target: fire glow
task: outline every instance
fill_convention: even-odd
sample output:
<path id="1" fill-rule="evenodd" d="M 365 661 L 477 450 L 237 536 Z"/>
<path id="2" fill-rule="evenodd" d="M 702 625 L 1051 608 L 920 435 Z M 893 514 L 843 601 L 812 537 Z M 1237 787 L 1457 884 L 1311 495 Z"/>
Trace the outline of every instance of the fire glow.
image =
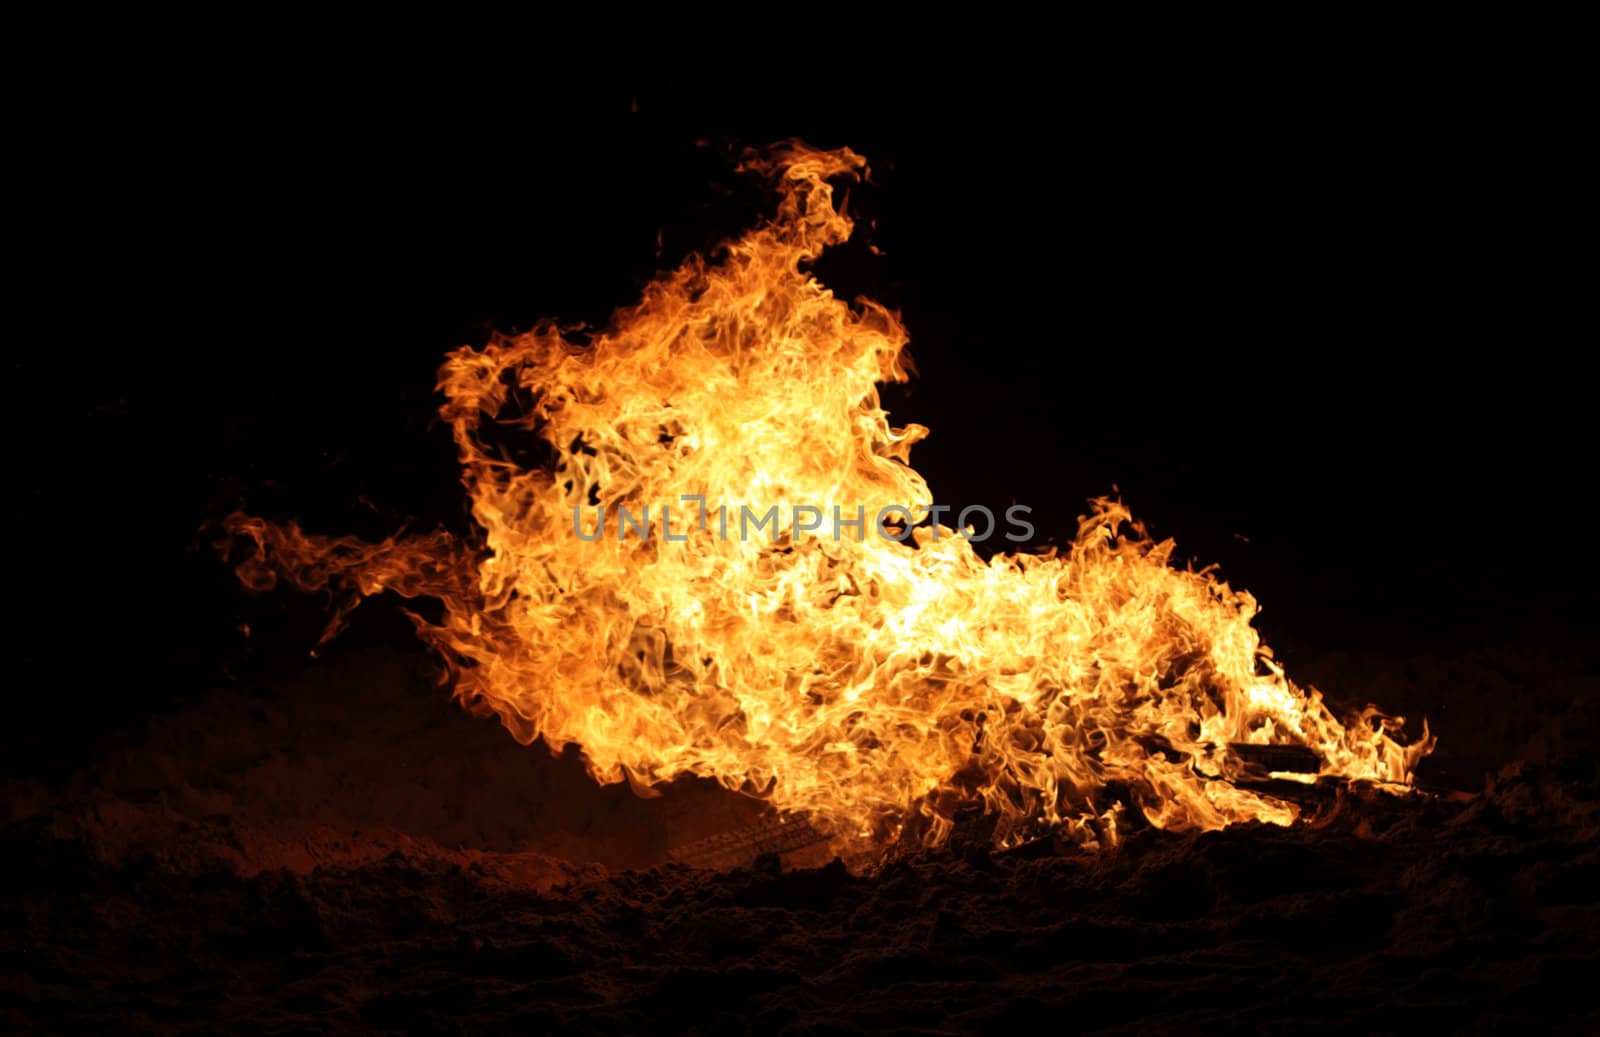
<path id="1" fill-rule="evenodd" d="M 826 152 L 791 143 L 746 160 L 746 168 L 776 185 L 777 214 L 708 260 L 692 256 L 581 345 L 549 322 L 523 335 L 449 353 L 439 382 L 477 528 L 465 539 L 442 531 L 368 544 L 235 514 L 228 527 L 256 548 L 238 570 L 249 586 L 266 590 L 278 580 L 340 596 L 329 636 L 363 598 L 384 592 L 443 602 L 440 622 L 412 614 L 420 636 L 443 656 L 458 699 L 497 716 L 521 743 L 577 744 L 597 781 L 629 781 L 641 792 L 685 774 L 706 777 L 812 821 L 842 853 L 870 853 L 912 839 L 931 846 L 947 839 L 958 811 L 981 804 L 1002 848 L 1049 831 L 1090 848 L 1114 845 L 1131 809 L 1165 830 L 1210 830 L 1241 821 L 1293 822 L 1297 804 L 1242 786 L 1229 743 L 1305 746 L 1319 754 L 1324 777 L 1406 783 L 1433 741 L 1400 742 L 1401 720 L 1370 709 L 1340 721 L 1315 690 L 1293 684 L 1254 630 L 1255 599 L 1205 572 L 1173 567 L 1173 543 L 1153 541 L 1117 500 L 1097 500 L 1066 550 L 981 558 L 960 531 L 922 525 L 905 538 L 796 536 L 795 503 L 844 502 L 870 516 L 889 506 L 930 509 L 933 495 L 908 458 L 927 428 L 891 426 L 876 387 L 910 377 L 899 316 L 870 301 L 841 302 L 808 271 L 813 259 L 852 233 L 831 182 L 861 176 L 866 164 L 849 149 Z M 672 539 L 574 536 L 573 517 L 682 499 L 779 504 L 776 535 L 741 539 L 688 523 Z M 547 459 L 529 464 L 498 445 L 517 435 L 543 441 Z"/>

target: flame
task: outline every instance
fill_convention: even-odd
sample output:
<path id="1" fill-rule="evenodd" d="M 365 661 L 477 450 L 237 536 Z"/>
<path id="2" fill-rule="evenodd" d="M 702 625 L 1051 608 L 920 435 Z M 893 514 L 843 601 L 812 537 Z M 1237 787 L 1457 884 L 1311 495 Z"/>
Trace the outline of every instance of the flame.
<path id="1" fill-rule="evenodd" d="M 693 256 L 581 345 L 553 324 L 448 354 L 439 382 L 477 529 L 466 539 L 441 532 L 365 544 L 235 514 L 228 524 L 257 548 L 238 570 L 249 585 L 267 589 L 281 576 L 300 588 L 348 591 L 328 632 L 363 598 L 386 591 L 443 601 L 442 621 L 413 616 L 421 636 L 445 657 L 456 694 L 467 706 L 494 711 L 521 743 L 578 744 L 595 779 L 646 789 L 684 774 L 704 776 L 810 818 L 842 848 L 861 852 L 911 838 L 935 845 L 949 836 L 957 811 L 981 803 L 1000 847 L 1052 830 L 1089 847 L 1114 843 L 1130 808 L 1163 829 L 1213 829 L 1241 821 L 1293 822 L 1297 805 L 1241 787 L 1228 743 L 1299 743 L 1321 754 L 1324 776 L 1406 783 L 1434 740 L 1397 741 L 1402 720 L 1371 710 L 1341 723 L 1314 690 L 1292 684 L 1251 625 L 1257 603 L 1208 572 L 1174 568 L 1172 542 L 1152 540 L 1118 500 L 1096 500 L 1067 550 L 981 558 L 970 541 L 944 525 L 919 525 L 899 544 L 871 530 L 872 516 L 889 504 L 927 510 L 934 499 L 908 454 L 927 428 L 890 425 L 877 385 L 909 378 L 905 328 L 895 314 L 872 301 L 841 302 L 808 271 L 811 260 L 852 233 L 833 186 L 866 173 L 861 156 L 789 143 L 745 160 L 778 190 L 777 214 L 708 260 Z M 780 506 L 776 535 L 719 536 L 718 521 L 742 507 Z M 866 534 L 797 528 L 794 504 L 868 515 Z M 617 525 L 619 506 L 654 526 L 648 539 Z M 545 451 L 536 462 L 512 447 L 518 438 Z"/>

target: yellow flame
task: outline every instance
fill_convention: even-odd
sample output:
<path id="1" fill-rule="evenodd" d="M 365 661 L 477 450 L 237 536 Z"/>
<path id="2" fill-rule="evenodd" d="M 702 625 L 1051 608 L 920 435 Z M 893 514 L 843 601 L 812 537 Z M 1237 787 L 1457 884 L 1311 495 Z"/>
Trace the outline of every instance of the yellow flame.
<path id="1" fill-rule="evenodd" d="M 361 597 L 386 590 L 444 601 L 439 625 L 414 616 L 422 636 L 445 655 L 460 700 L 495 712 L 519 741 L 580 746 L 595 778 L 646 788 L 684 774 L 705 776 L 809 816 L 847 850 L 881 847 L 898 839 L 944 840 L 958 808 L 982 801 L 1003 847 L 1050 828 L 1088 846 L 1114 842 L 1125 807 L 1166 829 L 1212 829 L 1247 819 L 1289 824 L 1298 808 L 1233 784 L 1228 742 L 1295 743 L 1316 749 L 1329 776 L 1405 783 L 1433 739 L 1405 746 L 1395 739 L 1402 721 L 1372 710 L 1341 724 L 1314 690 L 1291 684 L 1252 628 L 1255 599 L 1206 573 L 1173 568 L 1171 542 L 1153 542 L 1117 500 L 1097 500 L 1067 551 L 982 557 L 951 528 L 919 526 L 904 544 L 876 535 L 871 518 L 888 504 L 926 509 L 934 500 L 908 456 L 926 428 L 891 426 L 876 387 L 909 377 L 902 322 L 872 301 L 845 304 L 808 272 L 810 260 L 851 233 L 831 182 L 865 172 L 859 155 L 789 143 L 746 161 L 778 189 L 777 215 L 729 245 L 714 263 L 693 256 L 581 346 L 553 325 L 449 355 L 439 381 L 479 531 L 467 542 L 442 533 L 372 543 L 316 536 L 239 514 L 229 525 L 258 544 L 240 576 L 263 589 L 281 574 L 300 587 L 353 589 L 329 633 Z M 866 531 L 795 530 L 795 504 L 868 516 Z M 736 535 L 740 507 L 780 506 L 778 534 Z M 501 445 L 516 434 L 546 444 L 547 458 L 527 463 Z M 650 538 L 617 528 L 618 507 L 650 516 Z M 719 536 L 719 507 L 735 528 Z"/>

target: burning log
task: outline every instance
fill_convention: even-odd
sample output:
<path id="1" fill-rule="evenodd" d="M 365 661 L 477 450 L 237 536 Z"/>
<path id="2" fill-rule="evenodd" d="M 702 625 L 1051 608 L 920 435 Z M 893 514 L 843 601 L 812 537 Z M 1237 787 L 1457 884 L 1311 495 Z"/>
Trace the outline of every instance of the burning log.
<path id="1" fill-rule="evenodd" d="M 1297 745 L 1267 745 L 1240 743 L 1231 743 L 1229 749 L 1233 755 L 1254 768 L 1268 772 L 1307 774 L 1318 774 L 1322 768 L 1323 761 L 1320 755 L 1310 748 Z"/>
<path id="2" fill-rule="evenodd" d="M 1266 779 L 1237 781 L 1235 787 L 1277 799 L 1290 801 L 1303 805 L 1324 804 L 1337 799 L 1341 788 L 1347 787 L 1347 783 L 1337 778 L 1325 778 L 1310 782 L 1281 778 L 1264 778 Z"/>

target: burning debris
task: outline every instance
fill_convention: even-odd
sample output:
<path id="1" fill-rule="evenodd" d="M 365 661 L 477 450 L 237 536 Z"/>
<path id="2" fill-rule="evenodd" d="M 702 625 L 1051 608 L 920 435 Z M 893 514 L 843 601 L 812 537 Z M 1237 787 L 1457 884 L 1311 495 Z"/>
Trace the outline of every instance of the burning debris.
<path id="1" fill-rule="evenodd" d="M 1572 1017 L 1594 967 L 1594 864 L 1600 851 L 1600 789 L 1592 758 L 1575 754 L 1564 767 L 1510 765 L 1469 795 L 1393 797 L 1370 790 L 1358 810 L 1327 811 L 1315 792 L 1316 825 L 1248 825 L 1182 835 L 1128 827 L 1117 853 L 1087 854 L 1048 838 L 996 853 L 986 837 L 997 817 L 960 808 L 942 847 L 906 846 L 866 877 L 828 858 L 822 836 L 797 818 L 756 822 L 761 805 L 702 781 L 675 782 L 651 801 L 591 782 L 576 757 L 531 753 L 435 694 L 423 653 L 357 637 L 273 687 L 220 689 L 173 713 L 60 789 L 10 786 L 11 822 L 0 830 L 15 875 L 5 900 L 7 969 L 0 1018 L 7 1032 L 115 1032 L 131 1018 L 149 1030 L 308 1031 L 523 1029 L 546 1033 L 737 1032 L 993 1032 L 1053 1014 L 1084 1030 L 1133 1034 L 1251 1027 L 1387 1032 L 1409 1027 L 1501 1030 L 1508 1019 L 1547 1015 L 1547 1032 L 1596 1032 Z M 1437 674 L 1468 701 L 1492 702 L 1506 672 L 1532 688 L 1550 660 L 1506 655 Z M 1416 660 L 1385 659 L 1350 674 L 1352 681 L 1425 670 Z M 1264 749 L 1248 767 L 1266 774 L 1315 762 Z M 1505 744 L 1479 731 L 1480 748 Z M 1549 675 L 1569 681 L 1572 661 Z"/>
<path id="2" fill-rule="evenodd" d="M 716 835 L 674 848 L 669 855 L 673 861 L 696 867 L 722 869 L 750 864 L 766 855 L 781 856 L 825 843 L 829 839 L 802 818 L 781 818 L 766 823 Z"/>
<path id="3" fill-rule="evenodd" d="M 1406 783 L 1433 740 L 1400 741 L 1401 719 L 1374 710 L 1339 720 L 1314 689 L 1292 683 L 1252 626 L 1257 603 L 1207 571 L 1174 568 L 1172 542 L 1152 540 L 1117 500 L 1097 500 L 1066 549 L 982 558 L 963 534 L 939 524 L 929 488 L 908 457 L 927 428 L 890 425 L 877 385 L 907 380 L 906 333 L 897 315 L 869 300 L 847 305 L 812 276 L 810 263 L 853 231 L 832 184 L 865 172 L 860 155 L 787 144 L 746 162 L 777 189 L 777 214 L 707 260 L 692 256 L 583 342 L 549 322 L 524 335 L 451 352 L 440 372 L 441 414 L 452 430 L 477 528 L 466 538 L 441 532 L 364 544 L 236 514 L 229 527 L 256 547 L 238 571 L 249 585 L 332 589 L 343 595 L 330 634 L 361 599 L 384 592 L 443 602 L 442 620 L 413 616 L 421 637 L 441 654 L 462 703 L 497 715 L 519 742 L 580 747 L 595 780 L 647 789 L 688 774 L 767 800 L 785 820 L 765 837 L 774 852 L 822 835 L 844 856 L 878 852 L 909 839 L 934 847 L 948 841 L 959 817 L 978 809 L 995 847 L 1011 847 L 1045 834 L 1090 848 L 1117 842 L 1131 812 L 1160 829 L 1203 832 L 1250 820 L 1289 825 L 1303 808 L 1279 788 L 1298 779 Z M 816 501 L 867 518 L 895 507 L 911 513 L 899 537 L 814 536 L 799 516 Z M 701 501 L 700 517 L 654 537 L 601 535 L 594 519 L 683 500 Z M 705 509 L 748 507 L 777 514 L 768 536 L 728 538 L 705 524 Z M 684 859 L 728 856 L 704 846 Z"/>

